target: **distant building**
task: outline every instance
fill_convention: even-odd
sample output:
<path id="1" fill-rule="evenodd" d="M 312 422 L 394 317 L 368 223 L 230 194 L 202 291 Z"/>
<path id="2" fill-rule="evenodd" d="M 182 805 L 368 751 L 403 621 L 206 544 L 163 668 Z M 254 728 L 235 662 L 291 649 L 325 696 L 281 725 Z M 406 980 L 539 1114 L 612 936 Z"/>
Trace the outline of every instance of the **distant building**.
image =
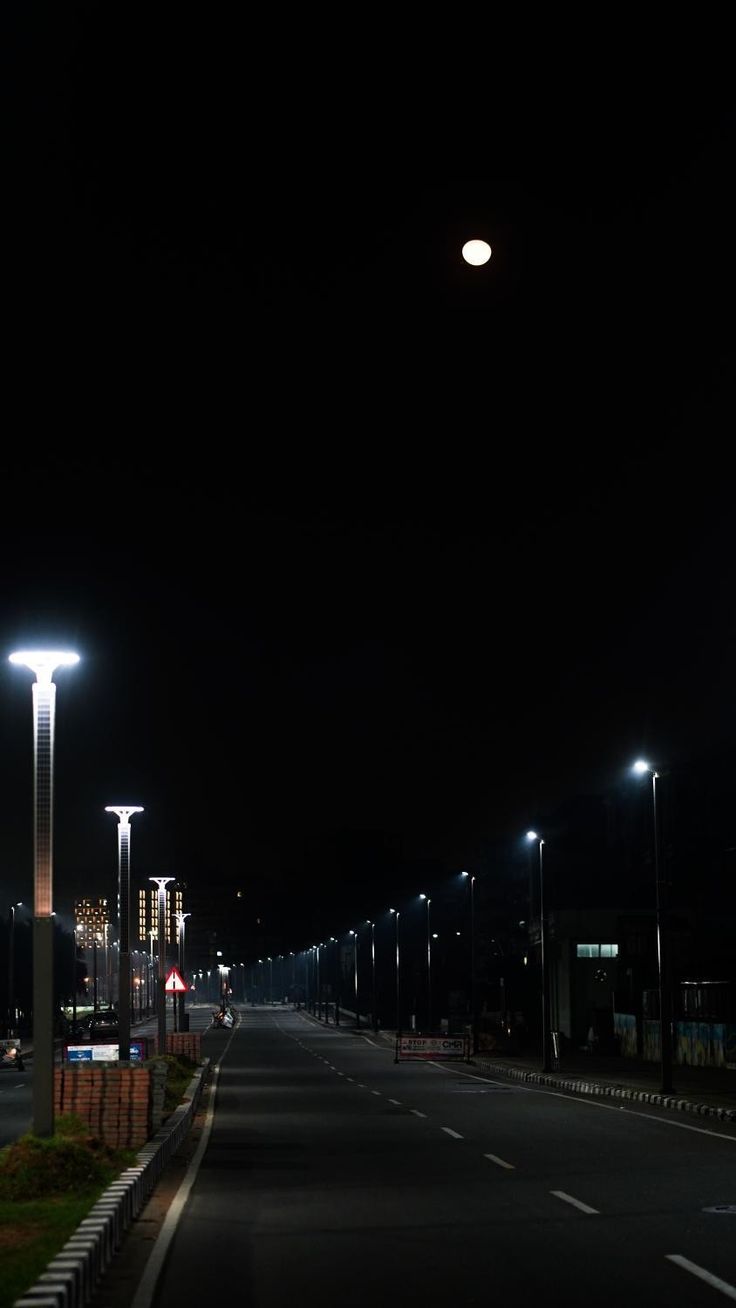
<path id="1" fill-rule="evenodd" d="M 111 924 L 108 900 L 104 898 L 94 899 L 88 897 L 75 901 L 74 908 L 75 925 L 78 945 L 83 948 L 92 948 L 95 940 L 99 943 L 108 943 L 107 933 Z"/>
<path id="2" fill-rule="evenodd" d="M 150 933 L 154 932 L 154 938 L 158 940 L 158 889 L 154 884 L 137 890 L 137 911 L 135 921 L 131 921 L 132 933 L 140 946 L 148 950 L 150 943 Z M 179 924 L 176 914 L 183 911 L 183 889 L 175 883 L 170 883 L 166 888 L 166 946 L 178 946 L 179 938 Z"/>

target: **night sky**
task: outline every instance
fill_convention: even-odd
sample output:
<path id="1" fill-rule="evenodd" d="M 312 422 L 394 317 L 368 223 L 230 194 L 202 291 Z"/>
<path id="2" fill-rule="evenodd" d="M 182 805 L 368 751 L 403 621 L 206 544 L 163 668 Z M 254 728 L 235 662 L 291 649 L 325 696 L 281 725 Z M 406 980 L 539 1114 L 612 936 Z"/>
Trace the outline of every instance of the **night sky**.
<path id="1" fill-rule="evenodd" d="M 0 562 L 2 651 L 42 642 L 78 649 L 81 665 L 57 675 L 56 903 L 65 912 L 78 894 L 114 894 L 117 846 L 106 803 L 143 803 L 133 834 L 133 870 L 243 888 L 252 915 L 264 915 L 285 949 L 310 942 L 315 921 L 335 931 L 477 858 L 486 841 L 510 839 L 567 798 L 612 786 L 635 755 L 681 760 L 733 746 L 733 351 L 734 257 L 733 117 L 705 98 L 552 101 L 540 95 L 466 117 L 457 97 L 443 118 L 435 101 L 357 91 L 350 72 L 293 78 L 273 54 L 269 81 L 257 51 L 216 29 L 170 33 L 116 29 L 83 5 L 33 26 L 17 17 L 6 54 L 12 128 L 6 162 L 6 401 Z M 0 855 L 4 896 L 31 898 L 31 675 L 7 666 L 0 674 Z M 471 235 L 489 239 L 494 255 L 486 270 L 463 266 L 458 247 Z"/>

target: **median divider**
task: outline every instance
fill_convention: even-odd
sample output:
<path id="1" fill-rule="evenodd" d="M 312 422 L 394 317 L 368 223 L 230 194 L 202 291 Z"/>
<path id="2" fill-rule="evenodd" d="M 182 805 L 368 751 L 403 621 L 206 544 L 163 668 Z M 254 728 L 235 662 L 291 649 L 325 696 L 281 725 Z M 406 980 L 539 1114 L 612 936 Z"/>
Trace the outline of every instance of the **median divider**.
<path id="1" fill-rule="evenodd" d="M 188 1133 L 201 1097 L 210 1059 L 206 1058 L 189 1083 L 183 1101 L 138 1152 L 136 1165 L 123 1171 L 106 1189 L 74 1233 L 32 1287 L 14 1303 L 13 1308 L 81 1308 L 91 1300 L 100 1278 L 108 1268 L 127 1231 L 143 1209 L 165 1167 Z"/>

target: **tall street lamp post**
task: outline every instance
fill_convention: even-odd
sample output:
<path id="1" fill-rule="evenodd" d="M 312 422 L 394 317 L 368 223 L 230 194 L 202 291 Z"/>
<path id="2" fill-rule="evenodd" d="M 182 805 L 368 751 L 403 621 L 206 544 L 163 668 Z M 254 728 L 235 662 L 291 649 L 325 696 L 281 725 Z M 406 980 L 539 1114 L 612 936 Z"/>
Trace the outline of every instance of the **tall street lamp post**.
<path id="1" fill-rule="evenodd" d="M 142 812 L 143 808 L 139 806 L 107 806 L 104 811 L 116 814 L 118 818 L 118 919 L 119 941 L 118 1006 L 119 1038 L 119 1061 L 130 1061 L 131 1005 L 130 945 L 130 818 L 132 814 Z"/>
<path id="2" fill-rule="evenodd" d="M 477 1053 L 478 1033 L 476 972 L 475 927 L 474 890 L 475 875 L 463 870 L 461 875 L 468 879 L 470 902 L 470 966 L 471 998 L 471 1026 L 472 1052 Z"/>
<path id="3" fill-rule="evenodd" d="M 430 920 L 430 911 L 431 899 L 421 892 L 419 898 L 426 902 L 426 946 L 427 968 L 427 1034 L 431 1033 L 432 1029 L 432 1000 L 431 977 L 431 943 Z"/>
<path id="4" fill-rule="evenodd" d="M 354 950 L 354 965 L 353 969 L 354 991 L 355 1016 L 356 1028 L 360 1028 L 359 999 L 358 976 L 358 931 L 351 929 L 349 933 L 353 938 Z"/>
<path id="5" fill-rule="evenodd" d="M 656 891 L 656 920 L 660 1029 L 661 1087 L 663 1094 L 673 1093 L 672 994 L 669 961 L 669 936 L 666 915 L 666 887 L 661 868 L 659 817 L 657 786 L 660 774 L 645 761 L 639 759 L 633 766 L 633 771 L 639 775 L 650 774 L 652 779 L 652 807 L 654 860 Z"/>
<path id="6" fill-rule="evenodd" d="M 378 1017 L 376 1009 L 377 1002 L 376 997 L 376 967 L 375 944 L 375 922 L 371 920 L 366 920 L 366 925 L 369 925 L 371 929 L 371 999 L 372 1025 L 374 1032 L 378 1032 Z"/>
<path id="7" fill-rule="evenodd" d="M 178 955 L 179 972 L 183 980 L 185 979 L 185 920 L 190 917 L 192 913 L 179 911 L 175 914 L 179 928 Z M 185 990 L 178 995 L 179 1031 L 185 1031 Z"/>
<path id="8" fill-rule="evenodd" d="M 14 652 L 9 657 L 11 663 L 28 667 L 36 676 L 33 686 L 34 762 L 34 913 L 33 936 L 33 1033 L 34 1055 L 33 1094 L 33 1130 L 37 1136 L 49 1136 L 54 1132 L 53 1071 L 54 1044 L 53 981 L 53 781 L 55 704 L 56 687 L 52 679 L 56 667 L 77 664 L 80 656 L 71 652 L 35 650 Z"/>
<path id="9" fill-rule="evenodd" d="M 165 989 L 166 939 L 167 933 L 166 912 L 167 884 L 175 879 L 171 877 L 148 877 L 158 885 L 158 902 L 157 921 L 158 943 L 158 984 L 157 988 L 158 1048 L 159 1055 L 166 1054 L 166 994 Z"/>
<path id="10" fill-rule="evenodd" d="M 540 914 L 540 940 L 542 995 L 542 1072 L 550 1071 L 549 1008 L 549 989 L 547 933 L 547 923 L 544 894 L 544 880 L 543 855 L 544 839 L 533 831 L 527 831 L 527 839 L 531 842 L 536 842 L 538 847 L 539 874 Z"/>
<path id="11" fill-rule="evenodd" d="M 22 901 L 18 901 L 10 906 L 9 942 L 8 961 L 8 1007 L 7 1030 L 8 1036 L 14 1036 L 16 1019 L 14 984 L 15 975 L 14 966 L 14 945 L 16 908 L 22 906 Z"/>
<path id="12" fill-rule="evenodd" d="M 397 1036 L 401 1031 L 401 1010 L 400 1003 L 401 999 L 400 980 L 400 951 L 399 928 L 400 911 L 392 908 L 388 909 L 395 919 L 395 977 L 396 999 L 396 1012 L 395 1023 Z"/>

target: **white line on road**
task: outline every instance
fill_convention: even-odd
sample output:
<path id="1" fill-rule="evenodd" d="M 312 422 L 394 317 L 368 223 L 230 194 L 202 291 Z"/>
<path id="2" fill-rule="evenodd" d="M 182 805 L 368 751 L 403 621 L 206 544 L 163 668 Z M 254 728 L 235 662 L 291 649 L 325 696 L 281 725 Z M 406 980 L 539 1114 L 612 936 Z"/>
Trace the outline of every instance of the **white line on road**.
<path id="1" fill-rule="evenodd" d="M 380 1096 L 381 1094 L 382 1093 L 376 1090 L 372 1090 L 371 1093 L 375 1095 Z"/>
<path id="2" fill-rule="evenodd" d="M 389 1098 L 389 1102 L 395 1105 L 400 1106 L 402 1102 L 392 1098 L 391 1098 Z"/>
<path id="3" fill-rule="evenodd" d="M 368 1043 L 374 1047 L 377 1048 L 381 1048 L 374 1041 L 370 1039 L 366 1036 L 361 1037 Z"/>
<path id="4" fill-rule="evenodd" d="M 448 1127 L 442 1127 L 441 1130 L 449 1135 L 455 1139 L 463 1139 L 463 1136 L 452 1129 Z"/>
<path id="5" fill-rule="evenodd" d="M 718 1290 L 731 1299 L 736 1301 L 736 1288 L 681 1255 L 665 1255 L 667 1259 L 702 1280 L 713 1288 Z"/>
<path id="6" fill-rule="evenodd" d="M 553 1190 L 549 1192 L 561 1200 L 570 1204 L 579 1210 L 587 1214 L 597 1214 L 599 1211 L 568 1194 L 560 1190 Z"/>
<path id="7" fill-rule="evenodd" d="M 411 1109 L 410 1112 L 415 1115 L 421 1118 L 426 1118 L 427 1114 L 415 1109 Z"/>
<path id="8" fill-rule="evenodd" d="M 354 1078 L 350 1077 L 345 1078 L 352 1083 L 355 1083 Z"/>
<path id="9" fill-rule="evenodd" d="M 483 1156 L 504 1169 L 515 1170 L 515 1165 L 509 1163 L 497 1156 L 491 1153 L 488 1153 Z"/>
<path id="10" fill-rule="evenodd" d="M 201 1138 L 165 1218 L 145 1267 L 136 1292 L 130 1308 L 151 1308 L 157 1283 L 180 1218 L 197 1175 L 200 1165 L 208 1144 L 214 1121 L 215 1103 L 221 1065 L 227 1053 L 237 1028 L 233 1027 L 229 1039 L 220 1057 L 220 1063 L 214 1067 L 208 1107 Z"/>

